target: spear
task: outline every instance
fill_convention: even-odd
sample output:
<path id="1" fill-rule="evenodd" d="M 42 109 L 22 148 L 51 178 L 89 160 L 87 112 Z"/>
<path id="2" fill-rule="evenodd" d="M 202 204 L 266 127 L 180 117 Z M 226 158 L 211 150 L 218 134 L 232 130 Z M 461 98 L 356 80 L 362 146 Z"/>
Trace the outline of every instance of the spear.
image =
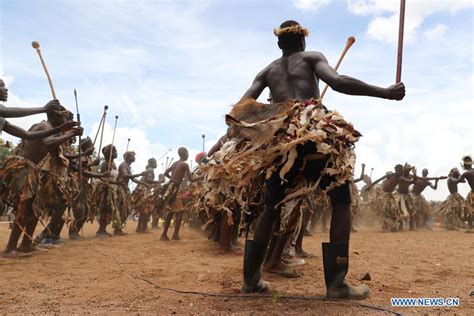
<path id="1" fill-rule="evenodd" d="M 115 119 L 115 121 L 113 135 L 111 146 L 108 162 L 108 171 L 112 170 L 111 169 L 111 164 L 113 151 L 113 147 L 115 135 L 117 124 L 118 118 L 119 118 L 116 114 Z"/>
<path id="2" fill-rule="evenodd" d="M 81 147 L 81 135 L 79 135 L 79 151 L 78 149 L 79 155 L 79 173 L 80 185 L 82 188 L 82 163 L 81 152 L 82 154 Z M 76 89 L 74 89 L 74 93 L 76 108 L 77 117 L 77 121 L 80 125 L 81 120 L 80 119 L 80 115 L 78 107 L 78 102 L 77 93 Z"/>
<path id="3" fill-rule="evenodd" d="M 373 170 L 375 169 L 373 168 L 371 168 L 371 171 L 369 177 L 371 178 Z"/>

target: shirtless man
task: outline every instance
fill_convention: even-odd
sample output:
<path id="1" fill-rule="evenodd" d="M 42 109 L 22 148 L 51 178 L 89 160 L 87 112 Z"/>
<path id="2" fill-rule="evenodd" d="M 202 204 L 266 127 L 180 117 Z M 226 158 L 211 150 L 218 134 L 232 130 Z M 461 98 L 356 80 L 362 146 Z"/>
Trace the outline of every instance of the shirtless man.
<path id="1" fill-rule="evenodd" d="M 413 195 L 413 203 L 416 209 L 417 227 L 429 228 L 428 223 L 432 216 L 431 211 L 431 207 L 421 193 L 428 187 L 432 188 L 433 190 L 437 190 L 438 182 L 440 180 L 448 178 L 446 177 L 428 177 L 428 169 L 422 169 L 422 177 L 417 176 L 415 169 L 414 178 L 414 184 L 411 191 Z M 431 182 L 431 179 L 435 181 L 433 185 Z"/>
<path id="2" fill-rule="evenodd" d="M 135 160 L 136 153 L 132 151 L 128 151 L 123 154 L 124 161 L 119 165 L 117 181 L 120 183 L 117 188 L 118 205 L 117 206 L 118 209 L 113 224 L 114 231 L 114 235 L 122 236 L 126 234 L 121 230 L 124 228 L 127 217 L 131 214 L 131 205 L 129 184 L 130 180 L 138 184 L 144 184 L 144 183 L 135 179 L 136 177 L 143 176 L 145 172 L 138 174 L 132 174 L 131 164 L 136 161 Z"/>
<path id="3" fill-rule="evenodd" d="M 32 243 L 32 237 L 40 215 L 40 209 L 39 200 L 37 194 L 37 188 L 39 184 L 39 168 L 38 164 L 45 158 L 48 153 L 56 151 L 59 146 L 71 138 L 82 134 L 82 128 L 79 127 L 65 133 L 58 137 L 50 137 L 39 140 L 29 141 L 24 142 L 17 156 L 12 156 L 6 159 L 0 173 L 0 179 L 10 184 L 4 195 L 15 207 L 16 218 L 4 254 L 5 257 L 17 257 L 16 247 L 22 232 L 24 235 L 22 243 L 18 250 L 24 252 L 31 252 L 35 249 Z M 62 125 L 66 121 L 67 111 L 62 107 L 58 107 L 52 112 L 48 112 L 48 120 L 35 125 L 30 130 L 34 132 L 39 131 L 47 131 Z"/>
<path id="4" fill-rule="evenodd" d="M 466 198 L 465 203 L 464 217 L 467 222 L 469 227 L 467 232 L 473 232 L 474 218 L 474 170 L 472 167 L 472 158 L 469 156 L 465 156 L 463 159 L 463 165 L 464 173 L 460 176 L 459 182 L 466 180 L 469 185 L 471 189 Z"/>
<path id="5" fill-rule="evenodd" d="M 399 178 L 397 193 L 395 196 L 399 205 L 399 209 L 402 211 L 404 219 L 408 219 L 410 231 L 415 229 L 415 223 L 416 211 L 414 207 L 413 201 L 411 197 L 409 189 L 410 185 L 414 183 L 414 177 L 409 173 L 415 168 L 407 164 L 403 167 L 403 176 Z"/>
<path id="6" fill-rule="evenodd" d="M 70 160 L 70 169 L 76 173 L 79 171 L 79 163 L 82 163 L 82 179 L 78 179 L 79 193 L 74 203 L 73 208 L 74 219 L 73 220 L 69 227 L 69 239 L 76 239 L 80 238 L 79 233 L 91 212 L 96 205 L 93 199 L 93 188 L 89 180 L 92 178 L 106 178 L 110 175 L 109 172 L 97 173 L 93 172 L 91 168 L 100 164 L 99 158 L 93 161 L 88 154 L 89 152 L 92 154 L 94 147 L 91 139 L 88 137 L 82 139 L 80 144 L 81 148 L 81 156 L 86 156 L 80 158 L 77 154 L 77 160 Z"/>
<path id="7" fill-rule="evenodd" d="M 456 168 L 452 168 L 448 176 L 447 184 L 450 194 L 445 201 L 441 204 L 439 209 L 439 213 L 443 215 L 444 219 L 444 225 L 447 230 L 457 230 L 457 227 L 463 227 L 463 220 L 465 201 L 463 197 L 458 193 L 458 184 L 465 182 L 465 179 L 462 179 L 459 170 Z"/>
<path id="8" fill-rule="evenodd" d="M 165 172 L 165 176 L 171 180 L 163 196 L 165 207 L 168 211 L 168 213 L 164 223 L 163 232 L 160 238 L 161 241 L 169 241 L 167 234 L 172 218 L 176 213 L 174 232 L 172 238 L 174 240 L 180 240 L 179 235 L 179 231 L 183 215 L 183 208 L 179 190 L 182 182 L 186 176 L 190 182 L 200 181 L 201 177 L 194 177 L 191 172 L 187 163 L 186 162 L 189 156 L 187 149 L 183 147 L 178 149 L 178 153 L 180 160 L 173 163 Z"/>
<path id="9" fill-rule="evenodd" d="M 160 177 L 158 181 L 154 180 L 155 179 L 155 175 L 154 171 L 157 167 L 157 162 L 155 158 L 150 158 L 146 167 L 146 169 L 139 183 L 132 194 L 132 203 L 133 207 L 139 214 L 139 218 L 136 231 L 138 233 L 148 233 L 148 227 L 147 227 L 154 205 L 150 202 L 152 193 L 151 188 L 153 185 L 155 190 L 159 190 L 161 185 L 165 181 L 164 177 Z"/>
<path id="10" fill-rule="evenodd" d="M 373 183 L 366 188 L 370 190 L 373 186 L 381 181 L 385 181 L 382 184 L 382 189 L 384 193 L 381 213 L 382 215 L 383 224 L 382 229 L 383 227 L 384 232 L 395 232 L 401 229 L 403 225 L 402 216 L 398 203 L 393 194 L 400 181 L 401 178 L 403 178 L 403 167 L 401 164 L 397 164 L 394 168 L 395 172 L 387 172 L 387 174 L 373 182 Z"/>
<path id="11" fill-rule="evenodd" d="M 117 217 L 118 208 L 117 187 L 120 183 L 117 181 L 118 173 L 116 165 L 114 161 L 117 157 L 117 152 L 116 147 L 110 144 L 102 148 L 102 152 L 105 160 L 101 165 L 99 169 L 101 173 L 110 172 L 109 178 L 105 181 L 97 182 L 95 195 L 99 214 L 99 227 L 95 237 L 103 238 L 113 236 L 107 232 L 106 228 L 112 220 L 114 216 Z"/>
<path id="12" fill-rule="evenodd" d="M 338 74 L 328 63 L 323 54 L 319 52 L 305 52 L 305 37 L 309 32 L 294 21 L 285 21 L 275 33 L 278 37 L 278 45 L 282 52 L 282 56 L 274 61 L 260 72 L 256 77 L 252 85 L 241 99 L 250 98 L 257 99 L 265 88 L 269 87 L 272 97 L 272 102 L 282 102 L 294 99 L 305 100 L 318 99 L 320 95 L 319 86 L 319 80 L 326 82 L 333 90 L 350 95 L 363 95 L 395 100 L 402 100 L 405 94 L 405 88 L 402 82 L 386 88 L 370 85 L 351 77 Z M 364 298 L 368 296 L 368 287 L 352 287 L 344 279 L 348 269 L 348 247 L 351 223 L 351 213 L 350 209 L 351 201 L 349 183 L 329 192 L 333 209 L 333 214 L 331 222 L 330 243 L 323 244 L 323 255 L 325 263 L 325 278 L 328 298 Z M 280 210 L 275 207 L 285 196 L 285 189 L 276 171 L 272 177 L 267 180 L 266 209 L 257 223 L 254 238 L 246 241 L 244 260 L 244 283 L 241 291 L 248 293 L 265 291 L 269 288 L 260 281 L 260 268 L 263 261 L 274 222 L 278 218 Z M 288 179 L 287 187 L 294 186 L 294 179 Z M 316 165 L 309 163 L 308 167 L 308 171 Z"/>

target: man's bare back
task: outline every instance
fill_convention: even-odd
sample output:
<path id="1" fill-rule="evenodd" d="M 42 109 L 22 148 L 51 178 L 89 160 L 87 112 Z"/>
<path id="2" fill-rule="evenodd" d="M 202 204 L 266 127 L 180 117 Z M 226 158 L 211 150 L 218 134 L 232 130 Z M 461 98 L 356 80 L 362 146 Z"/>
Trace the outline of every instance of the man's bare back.
<path id="1" fill-rule="evenodd" d="M 324 81 L 336 91 L 347 94 L 356 95 L 364 95 L 389 99 L 401 100 L 405 94 L 405 88 L 402 82 L 385 88 L 369 85 L 359 80 L 346 76 L 340 75 L 328 64 L 327 60 L 322 53 L 318 52 L 292 51 L 287 52 L 283 50 L 283 56 L 274 61 L 270 64 L 257 75 L 252 85 L 242 98 L 252 98 L 257 99 L 265 88 L 269 88 L 274 102 L 282 102 L 293 99 L 306 100 L 313 98 L 317 99 L 320 95 L 319 88 L 319 79 Z"/>

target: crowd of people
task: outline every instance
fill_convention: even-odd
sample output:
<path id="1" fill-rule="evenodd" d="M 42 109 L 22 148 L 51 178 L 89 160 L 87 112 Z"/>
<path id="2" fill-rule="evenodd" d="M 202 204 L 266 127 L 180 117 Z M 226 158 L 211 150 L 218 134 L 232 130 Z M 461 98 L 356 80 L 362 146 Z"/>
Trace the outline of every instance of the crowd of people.
<path id="1" fill-rule="evenodd" d="M 192 171 L 188 164 L 188 150 L 182 146 L 178 151 L 179 159 L 156 178 L 157 159 L 150 158 L 144 172 L 134 174 L 131 169 L 136 153 L 128 150 L 123 154 L 123 162 L 117 167 L 117 150 L 113 144 L 95 146 L 96 140 L 82 137 L 83 129 L 68 110 L 53 99 L 43 107 L 34 109 L 0 107 L 0 130 L 23 139 L 21 143 L 4 159 L 0 172 L 0 188 L 5 205 L 13 210 L 14 220 L 3 258 L 24 257 L 41 248 L 55 247 L 66 223 L 70 239 L 80 239 L 82 230 L 87 221 L 98 221 L 97 239 L 125 235 L 130 229 L 131 220 L 136 219 L 136 233 L 144 234 L 158 227 L 161 218 L 163 223 L 160 241 L 169 241 L 168 231 L 173 220 L 174 230 L 171 240 L 178 240 L 182 222 L 207 232 L 209 239 L 218 242 L 222 253 L 243 254 L 236 244 L 239 235 L 245 235 L 242 293 L 264 292 L 269 288 L 261 279 L 261 269 L 287 277 L 298 277 L 295 267 L 312 254 L 303 250 L 303 239 L 321 223 L 323 231 L 329 230 L 330 242 L 322 244 L 325 279 L 328 298 L 367 298 L 369 291 L 365 285 L 353 286 L 347 283 L 349 235 L 361 222 L 380 223 L 384 232 L 429 228 L 439 213 L 446 229 L 472 228 L 474 203 L 474 176 L 471 157 L 463 157 L 463 175 L 454 167 L 447 177 L 429 177 L 425 168 L 419 176 L 416 169 L 408 164 L 395 166 L 395 170 L 372 182 L 363 165 L 361 177 L 354 179 L 355 159 L 354 146 L 361 134 L 337 112 L 328 110 L 320 101 L 316 78 L 321 78 L 335 90 L 343 93 L 401 100 L 406 92 L 402 82 L 387 88 L 376 87 L 350 77 L 339 75 L 327 62 L 321 53 L 305 51 L 305 37 L 309 32 L 295 21 L 285 21 L 275 32 L 283 55 L 258 74 L 252 86 L 226 117 L 228 131 L 208 153 L 200 153 L 196 159 L 198 166 Z M 438 182 L 446 179 L 451 194 L 435 213 L 421 193 L 428 187 L 437 190 Z M 48 119 L 32 126 L 28 132 L 8 122 L 5 118 L 31 115 L 45 112 Z M 266 105 L 255 101 L 266 87 L 270 87 L 272 104 Z M 458 184 L 466 181 L 472 189 L 466 200 L 457 193 Z M 8 94 L 4 83 L 0 80 L 0 99 L 6 102 Z M 45 228 L 35 237 L 38 221 Z M 359 193 L 356 183 L 361 181 L 366 183 Z M 132 193 L 129 185 L 132 180 L 137 184 Z"/>

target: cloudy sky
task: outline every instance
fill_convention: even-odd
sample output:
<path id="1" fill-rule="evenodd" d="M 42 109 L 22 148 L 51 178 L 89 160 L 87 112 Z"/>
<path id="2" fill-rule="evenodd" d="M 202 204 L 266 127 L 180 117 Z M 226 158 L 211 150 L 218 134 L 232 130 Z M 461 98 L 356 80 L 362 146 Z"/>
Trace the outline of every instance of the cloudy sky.
<path id="1" fill-rule="evenodd" d="M 94 136 L 105 104 L 110 105 L 104 142 L 111 142 L 115 114 L 119 116 L 116 143 L 120 152 L 124 151 L 128 137 L 138 156 L 133 170 L 140 171 L 150 156 L 158 157 L 183 145 L 191 149 L 192 156 L 202 148 L 202 134 L 206 135 L 207 150 L 225 131 L 224 116 L 250 85 L 256 73 L 280 55 L 272 30 L 287 18 L 297 20 L 311 31 L 307 41 L 307 50 L 322 51 L 331 64 L 335 64 L 347 38 L 352 35 L 357 39 L 338 72 L 381 86 L 389 86 L 395 79 L 399 2 L 387 0 L 295 0 L 291 1 L 247 0 L 144 1 L 92 0 L 14 0 L 0 0 L 0 76 L 4 78 L 10 90 L 10 98 L 6 106 L 39 106 L 51 99 L 51 94 L 37 55 L 31 46 L 31 41 L 39 40 L 59 99 L 74 110 L 73 88 L 78 91 L 81 116 L 86 133 Z M 471 0 L 407 0 L 403 70 L 402 78 L 407 88 L 407 96 L 403 101 L 397 102 L 364 97 L 351 97 L 328 91 L 325 102 L 330 108 L 338 110 L 365 135 L 357 145 L 358 163 L 365 162 L 369 170 L 374 167 L 373 178 L 378 178 L 397 163 L 409 162 L 421 169 L 427 167 L 432 175 L 446 175 L 451 168 L 458 166 L 462 155 L 474 154 L 473 65 L 473 5 Z M 442 182 L 438 191 L 426 191 L 427 198 L 444 199 L 447 194 L 446 183 Z M 36 116 L 13 121 L 26 128 L 44 117 Z M 467 193 L 467 185 L 461 185 L 461 194 Z M 261 100 L 267 99 L 268 91 L 264 91 Z"/>

